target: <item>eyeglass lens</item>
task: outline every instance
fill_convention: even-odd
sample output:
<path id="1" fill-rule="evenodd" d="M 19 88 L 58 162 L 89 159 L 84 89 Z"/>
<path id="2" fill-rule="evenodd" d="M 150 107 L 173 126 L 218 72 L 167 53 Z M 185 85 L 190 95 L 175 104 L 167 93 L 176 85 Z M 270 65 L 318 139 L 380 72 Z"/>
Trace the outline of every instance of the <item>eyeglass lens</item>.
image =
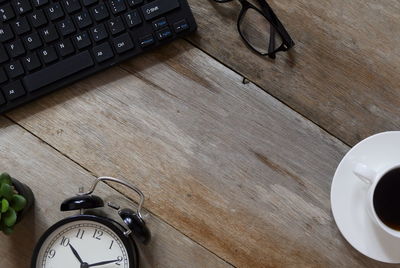
<path id="1" fill-rule="evenodd" d="M 283 43 L 282 39 L 279 34 L 277 34 L 275 29 L 263 15 L 255 9 L 251 8 L 247 8 L 243 13 L 240 19 L 239 24 L 239 31 L 243 37 L 251 47 L 257 51 L 262 54 L 269 54 L 275 52 Z"/>

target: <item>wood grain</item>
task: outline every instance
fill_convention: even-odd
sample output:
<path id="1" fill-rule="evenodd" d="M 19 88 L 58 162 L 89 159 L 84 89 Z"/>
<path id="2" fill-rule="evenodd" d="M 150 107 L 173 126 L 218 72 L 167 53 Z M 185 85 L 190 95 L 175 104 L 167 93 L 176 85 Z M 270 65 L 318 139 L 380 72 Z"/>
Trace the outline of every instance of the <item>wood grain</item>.
<path id="1" fill-rule="evenodd" d="M 9 172 L 14 176 L 31 187 L 36 197 L 36 203 L 34 208 L 16 228 L 15 233 L 11 236 L 6 236 L 0 232 L 0 267 L 15 268 L 30 267 L 30 259 L 35 243 L 43 232 L 54 223 L 74 213 L 61 213 L 58 208 L 63 200 L 76 194 L 79 186 L 89 187 L 94 177 L 82 168 L 36 138 L 23 129 L 0 116 L 0 170 Z M 183 235 L 173 228 L 153 215 L 147 213 L 146 221 L 152 232 L 153 238 L 150 244 L 146 246 L 140 246 L 142 267 L 229 267 L 228 264 Z M 108 186 L 101 184 L 96 193 L 107 201 L 112 201 L 124 207 L 133 207 L 131 203 L 119 195 Z M 104 213 L 117 220 L 116 213 L 103 208 Z"/>
<path id="2" fill-rule="evenodd" d="M 353 145 L 369 135 L 388 130 L 398 130 L 400 126 L 400 54 L 400 1 L 390 0 L 379 2 L 372 0 L 340 1 L 268 0 L 297 44 L 290 53 L 280 53 L 274 61 L 254 54 L 243 45 L 236 28 L 236 19 L 240 9 L 238 1 L 219 5 L 210 0 L 189 0 L 199 26 L 198 33 L 189 40 L 221 62 L 257 84 L 269 93 L 348 144 Z"/>
<path id="3" fill-rule="evenodd" d="M 128 62 L 120 68 L 115 68 L 80 82 L 70 87 L 8 114 L 10 118 L 95 174 L 112 174 L 130 179 L 148 194 L 147 209 L 233 265 L 243 267 L 303 267 L 330 266 L 375 267 L 379 264 L 364 257 L 349 246 L 341 236 L 331 216 L 329 197 L 331 180 L 337 165 L 348 147 L 252 84 L 242 84 L 242 78 L 184 41 L 178 41 L 161 49 Z"/>

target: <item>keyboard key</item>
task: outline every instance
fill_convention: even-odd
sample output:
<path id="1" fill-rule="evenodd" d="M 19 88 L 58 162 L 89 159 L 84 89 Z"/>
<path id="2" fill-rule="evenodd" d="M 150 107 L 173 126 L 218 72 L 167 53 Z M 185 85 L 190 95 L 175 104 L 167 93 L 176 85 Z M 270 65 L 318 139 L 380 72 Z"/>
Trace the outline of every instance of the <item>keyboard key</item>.
<path id="1" fill-rule="evenodd" d="M 36 53 L 32 53 L 32 54 L 26 56 L 22 58 L 23 65 L 24 65 L 27 70 L 31 72 L 32 71 L 40 67 L 41 65 L 40 61 Z"/>
<path id="2" fill-rule="evenodd" d="M 15 9 L 19 14 L 23 14 L 31 10 L 32 8 L 29 2 L 29 0 L 13 0 L 13 4 Z"/>
<path id="3" fill-rule="evenodd" d="M 40 31 L 41 33 L 42 38 L 44 39 L 46 43 L 49 43 L 53 41 L 58 39 L 58 34 L 54 25 L 50 25 L 50 26 L 44 28 Z"/>
<path id="4" fill-rule="evenodd" d="M 70 34 L 75 32 L 75 27 L 71 19 L 67 19 L 58 23 L 58 28 L 60 33 L 64 36 L 66 36 Z"/>
<path id="5" fill-rule="evenodd" d="M 25 33 L 30 31 L 31 28 L 26 18 L 27 17 L 22 17 L 18 19 L 13 23 L 14 32 L 18 35 L 21 35 Z"/>
<path id="6" fill-rule="evenodd" d="M 15 14 L 13 10 L 11 5 L 9 4 L 6 5 L 1 7 L 0 8 L 0 12 L 1 20 L 4 22 L 9 20 L 15 17 Z"/>
<path id="7" fill-rule="evenodd" d="M 0 83 L 3 83 L 7 81 L 8 79 L 8 78 L 3 68 L 0 67 Z M 1 105 L 1 101 L 0 99 L 0 103 Z"/>
<path id="8" fill-rule="evenodd" d="M 67 12 L 69 13 L 73 13 L 81 9 L 81 6 L 79 0 L 64 0 L 63 2 Z"/>
<path id="9" fill-rule="evenodd" d="M 30 14 L 29 17 L 30 20 L 33 27 L 37 28 L 42 26 L 46 24 L 47 24 L 47 20 L 45 15 L 43 11 L 41 10 L 36 10 Z"/>
<path id="10" fill-rule="evenodd" d="M 76 22 L 78 27 L 81 29 L 91 25 L 92 23 L 92 21 L 88 11 L 84 11 L 76 15 L 75 16 L 75 22 Z"/>
<path id="11" fill-rule="evenodd" d="M 2 87 L 2 90 L 7 100 L 11 101 L 16 99 L 26 94 L 25 90 L 23 86 L 20 81 L 15 81 L 11 83 Z"/>
<path id="12" fill-rule="evenodd" d="M 14 36 L 13 31 L 12 33 L 11 27 L 7 24 L 2 24 L 4 25 L 0 25 L 0 42 L 4 42 L 9 40 L 13 38 Z"/>
<path id="13" fill-rule="evenodd" d="M 143 3 L 143 0 L 127 0 L 129 5 L 129 6 L 133 7 Z"/>
<path id="14" fill-rule="evenodd" d="M 71 39 L 64 39 L 64 40 L 56 44 L 56 48 L 60 56 L 64 57 L 69 55 L 75 52 L 75 50 L 71 41 L 69 40 Z"/>
<path id="15" fill-rule="evenodd" d="M 19 61 L 15 61 L 5 65 L 5 68 L 10 78 L 15 78 L 24 74 L 24 70 L 20 62 Z"/>
<path id="16" fill-rule="evenodd" d="M 120 54 L 130 50 L 134 48 L 134 45 L 132 40 L 128 33 L 126 33 L 113 39 L 113 45 L 117 53 Z"/>
<path id="17" fill-rule="evenodd" d="M 109 17 L 109 13 L 105 4 L 101 4 L 97 6 L 92 8 L 91 11 L 93 16 L 96 21 L 100 21 Z"/>
<path id="18" fill-rule="evenodd" d="M 76 81 L 83 74 L 89 74 L 118 63 L 123 59 L 145 51 L 147 47 L 151 48 L 166 43 L 162 40 L 175 38 L 180 31 L 195 29 L 195 24 L 189 26 L 188 21 L 192 22 L 192 16 L 185 0 L 31 0 L 0 0 L 0 114 L 24 102 L 31 100 L 37 95 L 28 93 L 44 88 L 49 91 L 54 90 L 65 84 L 65 77 L 69 81 Z M 4 88 L 10 84 L 10 90 Z"/>
<path id="19" fill-rule="evenodd" d="M 23 83 L 29 92 L 31 92 L 53 83 L 57 81 L 79 72 L 90 67 L 94 65 L 93 59 L 88 51 L 85 51 L 78 54 L 60 61 L 37 72 L 28 75 L 23 78 Z"/>
<path id="20" fill-rule="evenodd" d="M 21 40 L 19 39 L 17 39 L 17 40 L 10 43 L 6 45 L 7 50 L 9 55 L 12 57 L 17 57 L 25 53 L 25 49 Z"/>
<path id="21" fill-rule="evenodd" d="M 114 55 L 114 54 L 111 47 L 108 43 L 109 42 L 106 42 L 94 47 L 93 48 L 93 53 L 97 62 L 100 63 L 113 57 Z"/>
<path id="22" fill-rule="evenodd" d="M 52 20 L 52 21 L 60 18 L 64 16 L 64 13 L 62 8 L 60 4 L 58 3 L 56 3 L 50 6 L 50 7 L 46 9 L 46 12 L 50 20 Z"/>
<path id="23" fill-rule="evenodd" d="M 98 2 L 98 0 L 83 0 L 83 4 L 86 6 L 88 6 L 94 4 Z"/>
<path id="24" fill-rule="evenodd" d="M 98 26 L 92 27 L 90 31 L 93 39 L 97 42 L 101 41 L 108 37 L 108 34 L 105 28 L 104 24 L 99 24 Z"/>
<path id="25" fill-rule="evenodd" d="M 167 21 L 165 17 L 163 17 L 159 19 L 152 22 L 152 25 L 154 30 L 158 30 L 166 26 L 168 26 L 168 25 Z"/>
<path id="26" fill-rule="evenodd" d="M 157 0 L 149 3 L 141 7 L 146 21 L 151 20 L 155 18 L 173 10 L 179 7 L 180 6 L 178 0 L 167 0 L 169 1 L 161 0 Z"/>
<path id="27" fill-rule="evenodd" d="M 50 0 L 33 0 L 34 6 L 36 7 L 40 7 L 47 4 L 49 1 Z"/>
<path id="28" fill-rule="evenodd" d="M 138 25 L 142 23 L 142 20 L 137 10 L 136 10 L 129 12 L 124 15 L 127 24 L 129 28 L 131 28 Z"/>
<path id="29" fill-rule="evenodd" d="M 176 33 L 180 33 L 181 32 L 189 29 L 190 28 L 188 23 L 187 23 L 185 19 L 183 19 L 175 23 L 174 24 L 173 26 Z"/>
<path id="30" fill-rule="evenodd" d="M 7 53 L 5 49 L 4 50 L 4 46 L 0 44 L 0 63 L 6 62 L 9 58 Z"/>
<path id="31" fill-rule="evenodd" d="M 156 37 L 157 35 L 158 40 L 161 40 L 159 41 L 166 39 L 173 36 L 172 32 L 169 27 L 167 27 L 163 29 L 156 32 Z"/>
<path id="32" fill-rule="evenodd" d="M 54 48 L 52 47 L 48 47 L 43 49 L 39 51 L 39 53 L 43 61 L 47 64 L 51 63 L 57 60 L 58 58 L 58 57 Z"/>
<path id="33" fill-rule="evenodd" d="M 117 14 L 118 14 L 126 10 L 126 6 L 125 5 L 124 0 L 110 0 L 109 2 L 111 10 L 114 15 Z"/>
<path id="34" fill-rule="evenodd" d="M 38 48 L 42 46 L 42 42 L 40 38 L 38 33 L 35 32 L 35 33 L 30 34 L 26 36 L 23 38 L 25 45 L 29 50 L 33 50 Z"/>
<path id="35" fill-rule="evenodd" d="M 91 41 L 87 32 L 85 31 L 81 33 L 74 36 L 73 39 L 75 44 L 78 49 L 82 49 L 90 45 L 91 43 Z"/>
<path id="36" fill-rule="evenodd" d="M 140 38 L 139 37 L 139 42 L 140 46 L 144 48 L 145 47 L 149 46 L 155 43 L 155 42 L 154 38 L 152 34 L 150 34 L 145 36 L 144 36 Z"/>
<path id="37" fill-rule="evenodd" d="M 125 30 L 125 27 L 123 23 L 121 18 L 120 17 L 116 17 L 108 21 L 108 25 L 111 33 L 113 35 L 115 35 Z"/>

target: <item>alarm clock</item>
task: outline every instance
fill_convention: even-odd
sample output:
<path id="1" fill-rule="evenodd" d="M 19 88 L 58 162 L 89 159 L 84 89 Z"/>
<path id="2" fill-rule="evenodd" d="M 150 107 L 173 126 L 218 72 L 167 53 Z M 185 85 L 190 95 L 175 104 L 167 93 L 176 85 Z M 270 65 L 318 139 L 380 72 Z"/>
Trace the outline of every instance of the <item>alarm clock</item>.
<path id="1" fill-rule="evenodd" d="M 114 267 L 125 268 L 135 268 L 139 267 L 139 259 L 137 247 L 135 240 L 139 241 L 146 245 L 150 240 L 151 234 L 142 216 L 141 212 L 144 201 L 144 195 L 137 187 L 133 186 L 122 180 L 110 177 L 101 177 L 96 179 L 88 192 L 79 194 L 64 201 L 61 205 L 61 211 L 68 211 L 79 210 L 81 214 L 63 219 L 52 226 L 45 232 L 39 240 L 34 250 L 31 263 L 31 268 L 87 268 L 91 267 L 108 268 Z M 104 207 L 104 201 L 98 196 L 92 194 L 100 181 L 109 181 L 121 184 L 129 188 L 134 191 L 140 196 L 140 200 L 136 210 L 125 208 L 121 209 L 119 206 L 109 203 L 107 205 L 118 212 L 122 222 L 120 223 L 108 217 L 92 214 L 84 214 L 85 210 Z"/>

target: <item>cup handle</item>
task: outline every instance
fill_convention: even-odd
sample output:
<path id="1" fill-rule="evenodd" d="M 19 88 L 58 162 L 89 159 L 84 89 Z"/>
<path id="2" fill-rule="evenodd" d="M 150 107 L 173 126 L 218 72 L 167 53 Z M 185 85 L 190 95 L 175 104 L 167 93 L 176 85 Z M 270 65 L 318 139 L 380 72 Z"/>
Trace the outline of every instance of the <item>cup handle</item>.
<path id="1" fill-rule="evenodd" d="M 365 183 L 372 185 L 376 179 L 376 177 L 377 173 L 366 165 L 361 163 L 358 163 L 355 168 L 353 172 L 357 177 Z"/>

